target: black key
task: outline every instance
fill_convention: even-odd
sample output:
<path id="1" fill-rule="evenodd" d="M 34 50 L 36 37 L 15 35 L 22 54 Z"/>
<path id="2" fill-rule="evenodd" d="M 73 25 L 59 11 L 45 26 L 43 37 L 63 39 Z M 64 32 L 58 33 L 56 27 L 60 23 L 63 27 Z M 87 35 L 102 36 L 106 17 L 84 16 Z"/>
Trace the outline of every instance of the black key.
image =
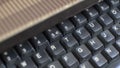
<path id="1" fill-rule="evenodd" d="M 66 53 L 66 51 L 65 50 L 59 42 L 56 42 L 52 43 L 49 47 L 48 45 L 47 50 L 54 59 L 56 59 L 57 57 L 57 59 L 62 55 Z"/>
<path id="2" fill-rule="evenodd" d="M 61 61 L 65 68 L 77 68 L 79 66 L 79 62 L 78 61 L 74 56 L 72 53 L 68 53 L 64 55 L 63 55 L 61 59 Z"/>
<path id="3" fill-rule="evenodd" d="M 111 31 L 114 35 L 117 39 L 118 38 L 120 37 L 120 24 L 115 24 L 117 25 L 112 26 Z"/>
<path id="4" fill-rule="evenodd" d="M 107 62 L 107 61 L 103 56 L 102 54 L 98 53 L 98 54 L 93 56 L 91 60 L 90 60 L 93 66 L 95 66 L 95 68 L 101 68 L 105 66 L 106 66 Z"/>
<path id="5" fill-rule="evenodd" d="M 108 11 L 110 7 L 109 6 L 108 4 L 103 1 L 101 2 L 96 5 L 95 6 L 97 10 L 98 8 L 99 13 L 103 14 L 104 13 Z"/>
<path id="6" fill-rule="evenodd" d="M 79 45 L 76 39 L 70 34 L 65 36 L 64 36 L 61 41 L 61 42 L 67 50 L 70 50 Z"/>
<path id="7" fill-rule="evenodd" d="M 89 50 L 85 45 L 80 45 L 82 46 L 77 47 L 74 52 L 74 53 L 81 63 L 82 62 L 88 60 L 91 56 L 91 52 Z"/>
<path id="8" fill-rule="evenodd" d="M 17 64 L 18 68 L 37 68 L 37 67 L 33 61 L 31 59 L 27 58 L 28 59 L 24 59 Z"/>
<path id="9" fill-rule="evenodd" d="M 115 23 L 118 23 L 120 20 L 120 10 L 118 8 L 115 8 L 111 9 L 109 13 L 111 17 L 115 20 Z"/>
<path id="10" fill-rule="evenodd" d="M 96 21 L 94 20 L 88 23 L 86 28 L 91 32 L 92 36 L 96 36 L 97 35 L 102 31 L 102 26 Z"/>
<path id="11" fill-rule="evenodd" d="M 55 61 L 51 63 L 46 67 L 49 68 L 63 68 L 63 67 L 60 63 L 59 61 Z"/>
<path id="12" fill-rule="evenodd" d="M 51 59 L 46 52 L 47 51 L 40 50 L 40 51 L 34 54 L 33 55 L 32 57 L 34 61 L 38 66 L 38 67 L 42 68 L 46 65 L 52 61 Z"/>
<path id="13" fill-rule="evenodd" d="M 0 60 L 0 68 L 6 68 L 5 64 Z"/>
<path id="14" fill-rule="evenodd" d="M 18 55 L 14 49 L 13 49 L 3 52 L 2 57 L 2 59 L 6 62 L 4 63 L 13 64 L 17 63 L 20 59 L 19 55 Z"/>
<path id="15" fill-rule="evenodd" d="M 116 49 L 120 52 L 120 39 L 119 39 L 115 41 L 115 45 L 114 43 Z"/>
<path id="16" fill-rule="evenodd" d="M 102 32 L 99 37 L 102 42 L 106 45 L 111 44 L 115 41 L 115 37 L 113 36 L 109 30 L 105 30 L 107 31 Z"/>
<path id="17" fill-rule="evenodd" d="M 84 15 L 80 13 L 81 14 L 78 14 L 72 17 L 71 19 L 77 28 L 78 27 L 85 25 L 87 22 L 87 20 Z"/>
<path id="18" fill-rule="evenodd" d="M 81 64 L 80 64 L 79 68 L 95 68 L 87 61 L 85 62 Z"/>
<path id="19" fill-rule="evenodd" d="M 64 34 L 66 34 L 72 32 L 74 30 L 74 26 L 71 21 L 67 20 L 63 21 L 62 23 L 58 24 L 58 26 Z"/>
<path id="20" fill-rule="evenodd" d="M 39 51 L 42 47 L 43 49 L 47 47 L 49 43 L 45 36 L 41 33 L 39 34 L 38 35 L 31 38 L 30 41 L 33 46 L 34 46 L 37 51 Z"/>
<path id="21" fill-rule="evenodd" d="M 56 41 L 57 40 L 61 38 L 62 37 L 62 33 L 55 27 L 51 28 L 45 31 L 45 34 L 48 38 L 50 42 Z"/>
<path id="22" fill-rule="evenodd" d="M 110 6 L 118 6 L 120 3 L 120 1 L 118 0 L 104 0 L 108 3 L 109 3 Z"/>
<path id="23" fill-rule="evenodd" d="M 79 28 L 74 32 L 74 34 L 75 36 L 80 43 L 84 43 L 85 42 L 89 39 L 91 38 L 90 33 L 83 27 Z"/>
<path id="24" fill-rule="evenodd" d="M 88 46 L 93 53 L 98 52 L 96 51 L 101 51 L 104 47 L 103 43 L 96 37 L 94 38 L 89 40 L 87 46 L 88 44 Z"/>
<path id="25" fill-rule="evenodd" d="M 93 7 L 92 7 L 90 8 L 89 8 L 84 11 L 83 12 L 86 17 L 90 20 L 97 18 L 97 17 L 99 14 L 97 10 Z"/>
<path id="26" fill-rule="evenodd" d="M 113 21 L 111 17 L 109 15 L 105 14 L 101 15 L 98 19 L 99 23 L 105 28 L 103 29 L 107 29 L 113 25 Z"/>
<path id="27" fill-rule="evenodd" d="M 35 51 L 31 44 L 29 42 L 25 42 L 16 46 L 16 49 L 21 56 L 24 57 L 31 56 Z"/>
<path id="28" fill-rule="evenodd" d="M 106 58 L 107 60 L 108 58 L 109 62 L 119 56 L 119 52 L 112 46 L 114 45 L 110 45 L 110 46 L 106 48 L 103 52 L 103 54 Z"/>

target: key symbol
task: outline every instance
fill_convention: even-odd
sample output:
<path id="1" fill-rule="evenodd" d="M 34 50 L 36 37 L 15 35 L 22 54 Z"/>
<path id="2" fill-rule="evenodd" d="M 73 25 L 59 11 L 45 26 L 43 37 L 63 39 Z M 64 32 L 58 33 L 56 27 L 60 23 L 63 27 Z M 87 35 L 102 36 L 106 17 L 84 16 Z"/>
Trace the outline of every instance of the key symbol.
<path id="1" fill-rule="evenodd" d="M 50 65 L 49 68 L 56 68 L 55 65 Z"/>
<path id="2" fill-rule="evenodd" d="M 117 14 L 117 11 L 116 10 L 112 10 L 113 15 L 114 14 Z"/>
<path id="3" fill-rule="evenodd" d="M 81 53 L 83 52 L 83 49 L 82 48 L 78 48 L 78 52 Z"/>
<path id="4" fill-rule="evenodd" d="M 68 61 L 68 57 L 66 55 L 64 58 L 65 61 Z"/>
<path id="5" fill-rule="evenodd" d="M 28 64 L 24 61 L 21 63 L 22 67 L 26 67 L 27 65 Z"/>
<path id="6" fill-rule="evenodd" d="M 93 59 L 97 62 L 99 62 L 99 58 L 97 57 L 96 57 Z"/>
<path id="7" fill-rule="evenodd" d="M 106 49 L 107 52 L 110 53 L 112 52 L 110 48 Z"/>
<path id="8" fill-rule="evenodd" d="M 87 67 L 83 64 L 82 63 L 81 68 L 85 68 Z"/>
<path id="9" fill-rule="evenodd" d="M 90 44 L 94 45 L 92 44 L 95 44 L 95 42 L 96 41 L 92 40 L 91 39 Z"/>
<path id="10" fill-rule="evenodd" d="M 41 58 L 43 57 L 38 53 L 37 52 L 36 57 L 40 59 Z"/>
<path id="11" fill-rule="evenodd" d="M 91 27 L 95 27 L 96 26 L 92 23 L 89 23 L 90 28 Z"/>
<path id="12" fill-rule="evenodd" d="M 52 50 L 55 50 L 57 48 L 53 45 L 50 46 Z"/>

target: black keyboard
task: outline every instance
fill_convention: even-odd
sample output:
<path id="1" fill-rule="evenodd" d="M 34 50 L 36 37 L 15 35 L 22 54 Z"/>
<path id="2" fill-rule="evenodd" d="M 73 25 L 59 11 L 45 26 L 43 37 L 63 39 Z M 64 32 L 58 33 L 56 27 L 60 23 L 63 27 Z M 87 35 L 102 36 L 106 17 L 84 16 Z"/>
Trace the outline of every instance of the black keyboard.
<path id="1" fill-rule="evenodd" d="M 9 50 L 2 53 L 0 57 L 0 68 L 120 68 L 120 21 L 120 0 L 105 0 L 101 2 L 91 7 L 90 7 L 68 19 L 63 21 L 55 26 L 48 29 L 29 39 L 22 43 L 16 45 L 16 46 Z"/>

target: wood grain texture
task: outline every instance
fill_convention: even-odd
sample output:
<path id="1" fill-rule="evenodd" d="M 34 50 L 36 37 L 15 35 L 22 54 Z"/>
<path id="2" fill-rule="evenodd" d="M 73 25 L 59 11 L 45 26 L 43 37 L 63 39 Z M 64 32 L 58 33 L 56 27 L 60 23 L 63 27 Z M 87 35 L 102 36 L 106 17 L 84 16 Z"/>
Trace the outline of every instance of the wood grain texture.
<path id="1" fill-rule="evenodd" d="M 1 42 L 21 32 L 35 25 L 36 25 L 52 16 L 53 16 L 58 13 L 67 9 L 78 3 L 84 1 L 82 0 L 0 0 L 0 42 Z"/>

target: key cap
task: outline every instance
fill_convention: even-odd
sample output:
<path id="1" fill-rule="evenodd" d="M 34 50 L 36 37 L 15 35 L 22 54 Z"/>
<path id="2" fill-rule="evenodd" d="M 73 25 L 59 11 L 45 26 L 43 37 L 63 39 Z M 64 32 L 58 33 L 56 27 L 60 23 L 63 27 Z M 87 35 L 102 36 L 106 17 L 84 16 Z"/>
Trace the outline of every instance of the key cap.
<path id="1" fill-rule="evenodd" d="M 90 20 L 92 20 L 96 18 L 99 14 L 97 10 L 95 8 L 91 7 L 92 8 L 89 8 L 84 11 L 83 12 L 84 15 Z"/>
<path id="2" fill-rule="evenodd" d="M 1 54 L 3 55 L 1 55 L 3 60 L 4 60 L 6 64 L 8 63 L 9 64 L 13 64 L 17 63 L 20 59 L 19 55 L 18 55 L 14 49 L 13 49 L 6 51 Z"/>
<path id="3" fill-rule="evenodd" d="M 24 57 L 31 56 L 35 51 L 31 44 L 27 41 L 28 42 L 25 42 L 21 44 L 19 44 L 15 47 L 18 52 L 21 56 L 22 57 Z"/>
<path id="4" fill-rule="evenodd" d="M 78 61 L 74 56 L 72 53 L 68 53 L 64 55 L 63 55 L 61 59 L 61 61 L 65 68 L 77 68 L 79 66 L 79 62 Z"/>
<path id="5" fill-rule="evenodd" d="M 63 34 L 67 34 L 73 31 L 75 27 L 74 26 L 71 21 L 67 20 L 63 21 L 62 23 L 58 24 L 58 26 L 63 33 Z"/>
<path id="6" fill-rule="evenodd" d="M 85 42 L 89 39 L 91 38 L 90 33 L 83 27 L 79 28 L 74 32 L 74 34 L 76 38 L 80 43 L 84 43 Z"/>
<path id="7" fill-rule="evenodd" d="M 118 6 L 120 2 L 119 0 L 104 0 L 111 6 Z"/>
<path id="8" fill-rule="evenodd" d="M 39 34 L 38 35 L 33 37 L 30 39 L 30 43 L 34 46 L 37 51 L 38 51 L 43 48 L 43 49 L 47 47 L 49 44 L 49 43 L 45 36 L 41 33 Z"/>
<path id="9" fill-rule="evenodd" d="M 113 33 L 116 38 L 119 38 L 120 36 L 120 24 L 115 24 L 117 25 L 112 26 L 112 28 L 110 29 L 112 33 Z"/>
<path id="10" fill-rule="evenodd" d="M 110 7 L 109 6 L 108 4 L 103 1 L 104 2 L 101 2 L 96 5 L 95 6 L 97 10 L 98 8 L 99 13 L 102 14 L 108 11 Z"/>
<path id="11" fill-rule="evenodd" d="M 120 39 L 116 40 L 114 45 L 116 49 L 120 52 Z"/>
<path id="12" fill-rule="evenodd" d="M 95 68 L 87 61 L 85 62 L 81 64 L 80 64 L 79 68 Z"/>
<path id="13" fill-rule="evenodd" d="M 75 47 L 79 45 L 76 39 L 70 34 L 65 36 L 64 36 L 61 41 L 61 42 L 66 49 L 66 50 L 70 51 L 71 50 Z"/>
<path id="14" fill-rule="evenodd" d="M 45 31 L 45 34 L 51 43 L 52 42 L 58 40 L 62 37 L 62 34 L 56 27 L 52 27 L 54 28 L 51 28 Z"/>
<path id="15" fill-rule="evenodd" d="M 103 54 L 106 58 L 107 60 L 108 58 L 109 62 L 119 56 L 119 52 L 112 46 L 114 45 L 110 45 L 110 46 L 106 48 L 103 52 Z"/>
<path id="16" fill-rule="evenodd" d="M 54 59 L 58 59 L 61 55 L 65 54 L 67 52 L 65 50 L 59 42 L 56 42 L 52 43 L 49 47 L 48 45 L 47 50 Z"/>
<path id="17" fill-rule="evenodd" d="M 100 51 L 104 49 L 104 46 L 102 42 L 96 37 L 95 37 L 91 39 L 90 39 L 87 44 L 89 48 L 92 52 L 93 53 Z"/>
<path id="18" fill-rule="evenodd" d="M 106 68 L 119 68 L 120 66 L 120 59 L 116 60 L 116 61 L 109 64 Z"/>
<path id="19" fill-rule="evenodd" d="M 46 65 L 52 61 L 52 59 L 50 58 L 45 50 L 43 51 L 44 50 L 39 50 L 41 51 L 34 53 L 36 54 L 33 54 L 32 58 L 34 61 L 38 66 L 38 67 L 42 68 Z"/>
<path id="20" fill-rule="evenodd" d="M 113 24 L 113 22 L 112 18 L 108 15 L 106 14 L 101 15 L 98 19 L 99 23 L 105 28 L 103 29 L 107 29 L 110 28 Z"/>
<path id="21" fill-rule="evenodd" d="M 19 67 L 17 68 L 37 68 L 37 67 L 33 61 L 31 59 L 27 58 L 28 59 L 23 59 L 23 60 L 19 62 L 17 66 Z"/>
<path id="22" fill-rule="evenodd" d="M 1 61 L 1 58 L 0 60 L 0 68 L 6 68 L 5 64 Z"/>
<path id="23" fill-rule="evenodd" d="M 87 60 L 91 57 L 91 53 L 88 48 L 84 45 L 82 45 L 76 48 L 75 49 L 74 53 L 77 58 L 78 58 L 80 62 L 83 62 Z"/>
<path id="24" fill-rule="evenodd" d="M 107 31 L 103 31 L 100 35 L 99 37 L 102 42 L 106 45 L 111 44 L 115 41 L 115 37 L 111 34 L 112 33 L 108 31 L 110 30 L 105 30 Z"/>
<path id="25" fill-rule="evenodd" d="M 111 9 L 109 13 L 111 17 L 115 20 L 115 23 L 119 23 L 120 21 L 120 10 L 118 8 L 115 8 Z"/>
<path id="26" fill-rule="evenodd" d="M 86 24 L 87 22 L 87 21 L 86 17 L 82 14 L 80 14 L 82 13 L 78 14 L 72 17 L 71 19 L 76 27 L 80 27 Z"/>
<path id="27" fill-rule="evenodd" d="M 51 63 L 46 67 L 49 68 L 63 68 L 63 67 L 60 63 L 59 61 L 55 61 Z"/>
<path id="28" fill-rule="evenodd" d="M 99 53 L 99 54 L 94 55 L 90 61 L 91 61 L 92 65 L 96 68 L 101 68 L 106 66 L 107 62 L 107 61 L 103 56 L 103 55 Z"/>
<path id="29" fill-rule="evenodd" d="M 89 22 L 86 27 L 90 32 L 92 35 L 92 36 L 96 36 L 97 35 L 102 31 L 102 27 L 97 21 L 93 20 L 94 21 Z"/>

